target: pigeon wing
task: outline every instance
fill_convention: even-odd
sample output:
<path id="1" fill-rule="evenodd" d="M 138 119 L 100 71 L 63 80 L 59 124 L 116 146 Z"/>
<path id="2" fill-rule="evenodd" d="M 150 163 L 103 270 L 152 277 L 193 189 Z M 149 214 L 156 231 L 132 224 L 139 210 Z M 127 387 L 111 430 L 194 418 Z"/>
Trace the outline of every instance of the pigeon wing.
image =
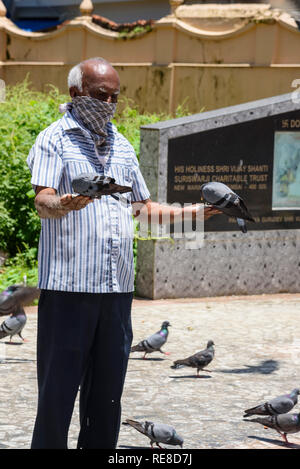
<path id="1" fill-rule="evenodd" d="M 278 414 L 284 414 L 290 411 L 294 406 L 295 405 L 292 399 L 287 396 L 280 396 L 278 397 L 273 399 L 268 402 L 269 406 Z"/>
<path id="2" fill-rule="evenodd" d="M 152 437 L 156 442 L 161 443 L 167 443 L 171 441 L 173 437 L 174 433 L 174 428 L 169 425 L 164 424 L 154 423 L 151 430 L 152 436 Z"/>
<path id="3" fill-rule="evenodd" d="M 206 366 L 211 362 L 213 358 L 213 354 L 209 351 L 205 350 L 206 351 L 202 351 L 196 354 L 192 357 L 197 367 L 202 367 Z"/>
<path id="4" fill-rule="evenodd" d="M 19 307 L 30 304 L 34 299 L 38 298 L 40 294 L 40 290 L 35 287 L 27 287 L 21 286 L 16 285 L 16 289 L 12 292 L 9 292 L 9 290 L 6 290 L 0 294 L 0 316 L 12 314 L 17 311 Z"/>
<path id="5" fill-rule="evenodd" d="M 276 417 L 278 426 L 280 430 L 286 433 L 295 433 L 300 431 L 300 414 L 281 414 L 283 415 L 279 415 Z"/>
<path id="6" fill-rule="evenodd" d="M 146 339 L 146 341 L 149 345 L 149 346 L 155 350 L 158 350 L 165 344 L 166 340 L 166 336 L 160 334 L 160 331 L 159 331 L 154 334 L 150 336 Z"/>

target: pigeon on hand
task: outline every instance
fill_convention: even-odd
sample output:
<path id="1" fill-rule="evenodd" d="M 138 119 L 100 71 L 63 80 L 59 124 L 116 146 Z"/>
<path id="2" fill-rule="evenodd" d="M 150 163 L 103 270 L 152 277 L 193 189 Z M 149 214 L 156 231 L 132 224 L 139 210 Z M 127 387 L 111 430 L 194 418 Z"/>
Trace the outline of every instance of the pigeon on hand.
<path id="1" fill-rule="evenodd" d="M 242 198 L 232 191 L 229 187 L 222 183 L 218 182 L 210 182 L 203 184 L 200 188 L 201 192 L 204 199 L 207 203 L 222 211 L 226 214 L 231 217 L 235 217 L 240 228 L 243 233 L 246 233 L 247 231 L 245 220 L 255 222 L 252 216 L 249 212 Z"/>
<path id="2" fill-rule="evenodd" d="M 26 314 L 23 308 L 21 307 L 7 318 L 0 326 L 0 339 L 10 336 L 10 343 L 12 338 L 12 337 L 17 334 L 18 334 L 20 338 L 24 341 L 26 340 L 22 337 L 21 333 L 26 323 L 27 319 Z"/>
<path id="3" fill-rule="evenodd" d="M 146 339 L 141 341 L 136 345 L 131 348 L 131 352 L 145 352 L 143 358 L 144 360 L 147 353 L 151 353 L 155 351 L 158 351 L 164 354 L 168 355 L 168 352 L 164 352 L 160 349 L 166 342 L 169 334 L 168 327 L 172 325 L 168 321 L 164 321 L 161 326 L 161 329 L 154 334 L 150 336 Z"/>
<path id="4" fill-rule="evenodd" d="M 199 377 L 199 371 L 208 366 L 209 363 L 213 360 L 214 356 L 214 343 L 211 339 L 207 344 L 207 348 L 185 359 L 178 360 L 174 361 L 174 364 L 170 367 L 173 369 L 177 369 L 186 366 L 194 368 L 197 368 L 197 377 Z M 210 371 L 209 369 L 205 371 Z"/>
<path id="5" fill-rule="evenodd" d="M 300 393 L 300 389 L 296 388 L 289 394 L 282 395 L 264 403 L 249 409 L 245 410 L 244 418 L 253 415 L 276 415 L 288 413 L 298 402 L 298 396 Z"/>
<path id="6" fill-rule="evenodd" d="M 10 286 L 0 294 L 0 316 L 10 315 L 16 312 L 23 306 L 31 303 L 34 299 L 39 298 L 40 290 L 35 287 L 31 287 L 20 284 L 16 284 Z"/>
<path id="7" fill-rule="evenodd" d="M 164 424 L 150 422 L 150 421 L 141 422 L 129 419 L 126 419 L 126 421 L 121 423 L 125 425 L 129 425 L 134 428 L 141 433 L 147 436 L 150 440 L 150 444 L 152 449 L 154 442 L 159 448 L 164 449 L 158 443 L 163 443 L 174 446 L 178 445 L 182 447 L 184 441 L 182 437 L 177 434 L 175 429 L 172 426 Z"/>
<path id="8" fill-rule="evenodd" d="M 287 434 L 292 433 L 296 433 L 300 431 L 300 413 L 296 414 L 286 413 L 287 414 L 274 415 L 263 417 L 259 417 L 252 419 L 244 419 L 245 422 L 254 422 L 262 424 L 266 427 L 275 429 L 283 438 L 288 445 L 289 443 L 287 439 Z"/>

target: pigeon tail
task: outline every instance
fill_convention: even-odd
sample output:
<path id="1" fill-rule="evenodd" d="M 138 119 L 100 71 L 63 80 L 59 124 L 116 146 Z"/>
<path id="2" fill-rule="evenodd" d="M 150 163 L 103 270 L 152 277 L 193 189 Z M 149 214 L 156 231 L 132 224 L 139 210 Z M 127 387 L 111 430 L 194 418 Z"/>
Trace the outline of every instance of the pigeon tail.
<path id="1" fill-rule="evenodd" d="M 134 428 L 141 433 L 145 434 L 145 429 L 142 423 L 141 422 L 130 419 L 126 419 L 126 421 L 121 423 L 124 425 L 128 425 Z"/>
<path id="2" fill-rule="evenodd" d="M 266 417 L 257 417 L 253 419 L 243 419 L 243 421 L 247 422 L 251 422 L 258 423 L 266 427 L 272 428 L 276 428 L 276 417 L 274 421 L 274 416 L 272 417 L 268 416 Z"/>
<path id="3" fill-rule="evenodd" d="M 266 405 L 259 405 L 252 408 L 244 410 L 245 414 L 243 417 L 247 417 L 253 415 L 270 415 L 267 410 L 265 406 Z"/>
<path id="4" fill-rule="evenodd" d="M 186 360 L 179 360 L 175 361 L 173 365 L 171 367 L 172 369 L 176 369 L 181 368 L 185 366 L 187 366 Z"/>

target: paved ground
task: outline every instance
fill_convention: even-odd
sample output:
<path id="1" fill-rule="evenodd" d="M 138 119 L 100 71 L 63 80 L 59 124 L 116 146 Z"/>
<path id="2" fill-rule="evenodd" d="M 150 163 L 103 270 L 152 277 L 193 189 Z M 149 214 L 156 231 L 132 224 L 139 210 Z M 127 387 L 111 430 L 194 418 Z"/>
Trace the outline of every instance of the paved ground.
<path id="1" fill-rule="evenodd" d="M 131 354 L 123 399 L 123 418 L 145 419 L 172 424 L 185 440 L 184 448 L 284 448 L 278 432 L 264 429 L 261 425 L 242 422 L 243 409 L 300 386 L 300 295 L 281 294 L 244 297 L 210 298 L 195 300 L 161 300 L 157 301 L 135 300 L 133 310 L 134 344 L 159 329 L 163 320 L 169 320 L 172 325 L 165 350 L 172 354 L 166 357 L 158 353 L 150 355 L 148 360 L 141 360 L 142 353 Z M 0 448 L 29 448 L 36 409 L 36 366 L 35 357 L 36 335 L 36 308 L 27 308 L 28 321 L 23 335 L 30 341 L 21 345 L 18 338 L 14 340 L 15 345 L 9 345 L 0 340 Z M 185 357 L 204 348 L 209 338 L 215 341 L 216 357 L 209 367 L 212 373 L 203 372 L 200 378 L 196 380 L 194 370 L 187 368 L 176 370 L 170 369 L 173 360 Z M 131 428 L 121 426 L 119 448 L 140 448 L 148 446 L 148 439 Z M 78 430 L 78 408 L 77 402 L 70 430 L 69 448 L 75 448 Z M 293 448 L 300 448 L 300 433 L 289 437 Z"/>

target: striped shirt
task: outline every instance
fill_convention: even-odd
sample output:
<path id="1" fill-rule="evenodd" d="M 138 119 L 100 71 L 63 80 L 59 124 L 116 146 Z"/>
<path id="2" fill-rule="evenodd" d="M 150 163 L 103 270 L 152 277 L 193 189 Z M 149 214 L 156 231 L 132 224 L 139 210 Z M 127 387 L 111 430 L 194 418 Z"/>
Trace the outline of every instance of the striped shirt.
<path id="1" fill-rule="evenodd" d="M 42 219 L 38 258 L 39 272 L 38 288 L 43 289 L 76 292 L 102 293 L 119 292 L 129 292 L 134 290 L 133 237 L 133 224 L 131 203 L 121 203 L 110 196 L 102 196 L 101 200 L 95 200 L 79 211 L 73 211 L 58 219 Z M 76 121 L 69 111 L 62 118 L 52 124 L 39 134 L 26 160 L 32 175 L 31 182 L 33 187 L 42 186 L 56 189 L 58 195 L 73 192 L 71 184 L 72 179 L 80 174 L 90 172 L 115 178 L 117 184 L 132 186 L 132 192 L 123 194 L 130 202 L 146 200 L 150 195 L 140 170 L 134 150 L 125 137 L 120 134 L 112 123 L 107 124 L 108 136 L 104 145 L 96 146 L 90 132 Z"/>

